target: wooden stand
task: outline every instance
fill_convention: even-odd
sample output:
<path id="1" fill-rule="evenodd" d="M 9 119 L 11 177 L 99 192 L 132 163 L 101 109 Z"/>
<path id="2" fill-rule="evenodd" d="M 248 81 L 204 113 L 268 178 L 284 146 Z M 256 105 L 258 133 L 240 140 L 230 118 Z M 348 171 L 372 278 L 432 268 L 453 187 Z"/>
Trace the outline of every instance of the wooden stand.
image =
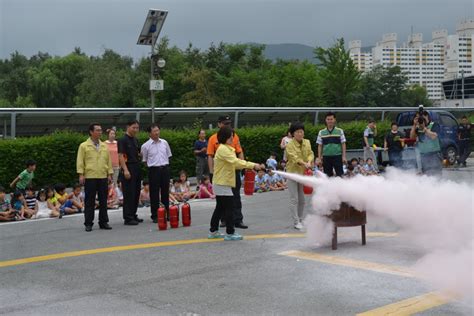
<path id="1" fill-rule="evenodd" d="M 332 220 L 334 224 L 334 228 L 332 242 L 332 249 L 335 250 L 337 249 L 337 231 L 338 227 L 348 227 L 361 226 L 362 245 L 366 245 L 366 233 L 365 226 L 367 222 L 366 219 L 366 212 L 357 210 L 351 206 L 346 203 L 341 203 L 340 210 L 334 210 L 331 215 L 326 216 Z"/>

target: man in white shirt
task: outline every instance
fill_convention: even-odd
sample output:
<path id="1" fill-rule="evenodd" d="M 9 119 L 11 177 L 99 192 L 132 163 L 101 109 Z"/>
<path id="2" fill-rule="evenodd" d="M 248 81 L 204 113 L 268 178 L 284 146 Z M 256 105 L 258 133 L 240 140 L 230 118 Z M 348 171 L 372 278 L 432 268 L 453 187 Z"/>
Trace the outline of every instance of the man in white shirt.
<path id="1" fill-rule="evenodd" d="M 149 184 L 150 190 L 151 218 L 155 224 L 157 221 L 157 213 L 160 203 L 160 195 L 161 197 L 161 203 L 165 206 L 167 214 L 169 210 L 169 192 L 170 176 L 169 159 L 172 155 L 171 150 L 167 141 L 160 138 L 160 128 L 158 124 L 152 124 L 147 130 L 149 134 L 150 138 L 147 142 L 142 145 L 141 150 L 142 161 L 146 163 L 148 170 Z"/>

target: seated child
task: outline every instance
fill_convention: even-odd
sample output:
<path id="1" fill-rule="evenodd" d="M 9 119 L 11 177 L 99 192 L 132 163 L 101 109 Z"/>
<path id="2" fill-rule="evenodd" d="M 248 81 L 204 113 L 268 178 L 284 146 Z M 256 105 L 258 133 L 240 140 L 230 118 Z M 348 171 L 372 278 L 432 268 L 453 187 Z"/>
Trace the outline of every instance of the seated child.
<path id="1" fill-rule="evenodd" d="M 173 179 L 170 189 L 169 197 L 170 203 L 177 203 L 182 202 L 184 201 L 183 197 L 184 193 L 182 191 L 179 179 Z"/>
<path id="2" fill-rule="evenodd" d="M 48 187 L 47 189 L 46 187 L 46 194 L 48 205 L 51 205 L 52 209 L 58 212 L 59 212 L 59 218 L 63 218 L 61 217 L 65 214 L 64 213 L 61 209 L 61 205 L 57 199 L 55 195 L 55 193 L 52 187 Z"/>
<path id="3" fill-rule="evenodd" d="M 119 206 L 122 206 L 123 204 L 123 198 L 122 185 L 121 181 L 117 180 L 117 185 L 115 189 L 116 191 L 117 198 L 119 202 Z"/>
<path id="4" fill-rule="evenodd" d="M 30 218 L 31 218 L 35 215 L 38 210 L 38 206 L 37 206 L 35 193 L 34 189 L 30 186 L 27 186 L 25 190 L 25 205 L 24 203 L 25 209 L 25 217 Z"/>
<path id="5" fill-rule="evenodd" d="M 53 217 L 60 218 L 60 212 L 54 207 L 52 203 L 47 200 L 47 198 L 46 189 L 42 189 L 38 192 L 37 196 L 37 200 L 38 210 L 34 217 L 35 219 Z"/>
<path id="6" fill-rule="evenodd" d="M 269 181 L 268 176 L 263 169 L 260 169 L 255 177 L 255 192 L 256 192 L 260 193 L 269 191 Z"/>
<path id="7" fill-rule="evenodd" d="M 107 202 L 107 208 L 110 209 L 117 209 L 119 206 L 119 201 L 117 195 L 117 194 L 114 183 L 113 181 L 109 181 L 108 189 Z"/>
<path id="8" fill-rule="evenodd" d="M 210 177 L 206 175 L 204 175 L 201 180 L 201 185 L 200 183 L 198 197 L 202 199 L 203 198 L 209 198 L 214 199 L 215 197 L 213 190 L 212 184 L 210 182 Z"/>
<path id="9" fill-rule="evenodd" d="M 149 181 L 147 180 L 143 180 L 143 188 L 140 193 L 139 202 L 139 207 L 150 207 L 150 198 L 149 185 Z"/>
<path id="10" fill-rule="evenodd" d="M 76 184 L 73 186 L 73 190 L 72 192 L 69 196 L 69 198 L 72 202 L 72 208 L 76 210 L 78 212 L 76 213 L 81 213 L 84 207 L 84 195 L 82 191 L 82 187 L 80 184 Z"/>
<path id="11" fill-rule="evenodd" d="M 361 166 L 359 164 L 359 160 L 356 158 L 352 158 L 350 162 L 350 166 L 352 166 L 352 172 L 354 176 L 360 174 L 365 174 L 365 172 Z"/>
<path id="12" fill-rule="evenodd" d="M 13 221 L 15 220 L 15 213 L 12 209 L 11 206 L 10 201 L 6 199 L 6 194 L 5 190 L 1 185 L 0 188 L 0 222 L 4 222 Z"/>
<path id="13" fill-rule="evenodd" d="M 377 175 L 378 173 L 378 171 L 373 164 L 373 162 L 372 158 L 367 158 L 367 162 L 365 166 L 364 165 L 364 170 L 367 175 Z"/>
<path id="14" fill-rule="evenodd" d="M 179 174 L 179 184 L 181 189 L 182 197 L 184 201 L 195 198 L 197 196 L 197 192 L 193 191 L 191 191 L 190 184 L 190 183 L 187 179 L 187 175 L 185 171 L 183 169 Z"/>
<path id="15" fill-rule="evenodd" d="M 356 176 L 355 172 L 354 171 L 354 166 L 350 163 L 347 168 L 347 172 L 344 175 L 344 177 L 350 178 Z"/>
<path id="16" fill-rule="evenodd" d="M 271 167 L 268 173 L 269 185 L 269 190 L 272 191 L 280 191 L 285 189 L 285 187 L 283 183 L 283 180 L 281 176 L 275 173 L 274 173 L 272 168 Z"/>
<path id="17" fill-rule="evenodd" d="M 66 186 L 63 184 L 59 183 L 54 186 L 55 194 L 54 196 L 59 203 L 60 205 L 60 212 L 63 214 L 72 214 L 77 213 L 77 209 L 73 209 L 73 204 L 71 199 L 69 199 L 69 195 L 66 191 Z"/>
<path id="18" fill-rule="evenodd" d="M 24 207 L 25 199 L 23 193 L 18 190 L 14 192 L 11 202 L 11 207 L 15 213 L 15 219 L 18 220 L 25 220 L 25 205 Z"/>
<path id="19" fill-rule="evenodd" d="M 266 162 L 266 167 L 269 168 L 273 168 L 275 171 L 277 167 L 276 154 L 277 153 L 272 152 Z"/>
<path id="20" fill-rule="evenodd" d="M 283 185 L 286 190 L 287 187 L 287 183 L 285 178 L 281 176 L 280 177 L 280 181 Z M 279 165 L 278 165 L 277 169 L 278 171 L 282 171 L 283 173 L 284 169 L 283 166 Z"/>

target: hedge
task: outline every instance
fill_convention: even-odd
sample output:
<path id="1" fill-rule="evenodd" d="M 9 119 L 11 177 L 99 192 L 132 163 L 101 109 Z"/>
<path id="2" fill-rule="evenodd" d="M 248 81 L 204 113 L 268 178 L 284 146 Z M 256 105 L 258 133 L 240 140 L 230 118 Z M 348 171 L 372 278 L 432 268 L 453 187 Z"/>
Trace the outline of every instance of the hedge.
<path id="1" fill-rule="evenodd" d="M 34 184 L 36 188 L 57 183 L 63 183 L 71 185 L 78 180 L 75 166 L 77 149 L 80 143 L 87 139 L 87 135 L 68 132 L 58 132 L 47 136 L 24 138 L 0 141 L 0 185 L 8 188 L 9 183 L 25 168 L 24 164 L 26 160 L 33 159 L 37 161 L 37 170 L 35 174 Z M 282 152 L 279 146 L 281 138 L 286 134 L 287 126 L 283 125 L 276 126 L 256 126 L 237 129 L 246 158 L 255 162 L 265 162 L 271 152 L 276 152 L 281 160 Z M 160 136 L 169 142 L 173 155 L 171 162 L 172 176 L 177 177 L 179 170 L 186 170 L 189 176 L 195 176 L 195 160 L 192 150 L 193 143 L 197 138 L 197 130 L 167 130 L 163 129 Z M 366 122 L 350 122 L 337 125 L 344 129 L 347 140 L 348 149 L 356 149 L 362 147 L 362 133 L 366 126 Z M 310 139 L 313 145 L 313 150 L 317 151 L 314 144 L 318 131 L 324 126 L 320 125 L 305 124 L 305 138 Z M 375 142 L 379 146 L 383 145 L 383 135 L 390 130 L 390 122 L 378 122 L 377 127 L 379 132 Z M 138 138 L 141 145 L 149 138 L 146 133 L 141 132 Z M 209 136 L 217 130 L 207 131 Z M 146 177 L 146 169 L 143 165 L 144 176 Z"/>

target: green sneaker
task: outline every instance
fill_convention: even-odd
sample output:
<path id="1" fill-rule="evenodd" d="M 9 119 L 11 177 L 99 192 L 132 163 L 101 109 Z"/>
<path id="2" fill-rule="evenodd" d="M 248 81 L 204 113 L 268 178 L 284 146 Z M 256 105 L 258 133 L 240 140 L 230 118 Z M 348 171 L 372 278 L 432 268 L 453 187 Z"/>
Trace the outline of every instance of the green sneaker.
<path id="1" fill-rule="evenodd" d="M 227 241 L 231 241 L 242 240 L 243 238 L 243 236 L 237 233 L 233 233 L 235 234 L 229 235 L 230 234 L 225 235 L 224 240 Z"/>
<path id="2" fill-rule="evenodd" d="M 208 237 L 208 239 L 217 239 L 224 238 L 224 234 L 223 234 L 218 231 L 214 231 L 216 232 L 209 232 Z"/>

